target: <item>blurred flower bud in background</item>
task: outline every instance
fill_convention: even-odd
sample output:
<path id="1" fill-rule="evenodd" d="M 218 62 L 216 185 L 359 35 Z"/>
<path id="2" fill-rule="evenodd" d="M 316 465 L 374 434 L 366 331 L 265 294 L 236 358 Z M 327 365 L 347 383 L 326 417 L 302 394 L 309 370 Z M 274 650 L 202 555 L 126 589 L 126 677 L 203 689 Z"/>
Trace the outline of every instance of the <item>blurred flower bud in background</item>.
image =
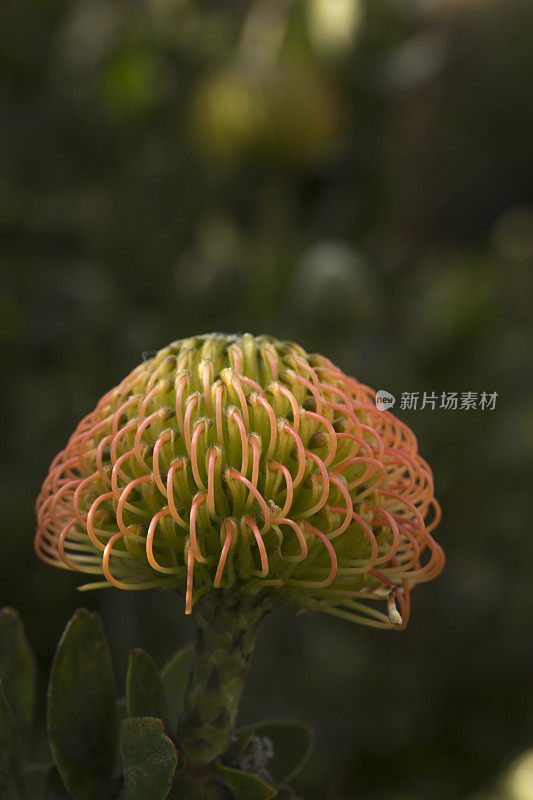
<path id="1" fill-rule="evenodd" d="M 248 283 L 248 275 L 243 263 L 246 253 L 245 244 L 231 219 L 224 215 L 214 212 L 201 221 L 194 242 L 177 260 L 174 272 L 176 297 L 180 300 L 196 304 L 203 314 L 211 314 L 215 324 L 228 305 L 238 306 L 241 302 Z"/>
<path id="2" fill-rule="evenodd" d="M 269 162 L 297 164 L 331 155 L 339 144 L 343 129 L 341 105 L 336 90 L 314 66 L 308 62 L 287 59 L 272 66 L 251 65 L 237 60 L 207 73 L 199 83 L 194 93 L 191 109 L 191 134 L 196 145 L 205 155 L 232 160 L 255 158 Z"/>
<path id="3" fill-rule="evenodd" d="M 510 769 L 506 783 L 506 787 L 509 795 L 510 800 L 533 800 L 533 750 L 528 750 L 516 759 Z"/>
<path id="4" fill-rule="evenodd" d="M 505 771 L 504 775 L 497 780 L 494 788 L 485 793 L 468 798 L 468 800 L 533 800 L 533 750 L 529 749 L 514 759 L 510 765 Z"/>
<path id="5" fill-rule="evenodd" d="M 477 254 L 472 254 L 467 262 L 464 254 L 449 252 L 429 256 L 420 268 L 420 272 L 412 285 L 412 290 L 408 299 L 408 333 L 411 346 L 419 352 L 443 353 L 452 352 L 473 335 L 483 331 L 493 317 L 494 306 L 496 302 L 491 281 L 486 274 L 494 268 Z"/>
<path id="6" fill-rule="evenodd" d="M 303 254 L 292 276 L 290 286 L 290 302 L 292 311 L 300 322 L 311 329 L 319 329 L 337 333 L 356 324 L 363 327 L 371 323 L 374 318 L 379 315 L 381 304 L 379 289 L 372 269 L 363 253 L 345 241 L 335 240 L 324 240 L 315 244 Z"/>
<path id="7" fill-rule="evenodd" d="M 496 222 L 493 231 L 493 240 L 496 247 L 504 258 L 530 266 L 533 262 L 533 205 L 523 205 L 513 206 L 503 212 Z"/>
<path id="8" fill-rule="evenodd" d="M 122 16 L 120 4 L 113 4 L 97 0 L 79 0 L 73 3 L 56 36 L 53 70 L 53 83 L 59 91 L 74 95 L 87 92 L 94 89 L 97 78 L 97 71 L 111 49 L 122 37 L 121 24 Z"/>
<path id="9" fill-rule="evenodd" d="M 353 46 L 361 27 L 363 19 L 363 3 L 359 0 L 309 0 L 307 6 L 309 34 L 313 46 L 319 55 L 327 57 L 337 57 L 345 55 Z"/>

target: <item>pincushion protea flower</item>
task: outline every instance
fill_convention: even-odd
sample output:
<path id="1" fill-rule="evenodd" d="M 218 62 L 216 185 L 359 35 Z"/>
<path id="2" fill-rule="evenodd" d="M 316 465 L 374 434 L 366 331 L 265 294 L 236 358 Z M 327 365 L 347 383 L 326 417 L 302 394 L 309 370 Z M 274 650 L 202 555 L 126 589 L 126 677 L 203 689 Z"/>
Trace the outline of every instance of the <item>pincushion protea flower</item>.
<path id="1" fill-rule="evenodd" d="M 80 423 L 65 448 L 54 460 L 37 501 L 36 551 L 44 561 L 60 567 L 103 576 L 107 579 L 81 588 L 110 584 L 132 590 L 159 586 L 184 590 L 187 614 L 200 597 L 224 588 L 241 597 L 254 597 L 263 591 L 304 608 L 315 609 L 376 627 L 404 627 L 408 621 L 410 588 L 436 576 L 444 565 L 443 551 L 430 535 L 440 516 L 430 468 L 418 453 L 415 434 L 390 412 L 376 409 L 374 391 L 343 372 L 322 355 L 308 355 L 300 346 L 264 336 L 212 334 L 174 342 L 137 368 L 105 396 Z"/>

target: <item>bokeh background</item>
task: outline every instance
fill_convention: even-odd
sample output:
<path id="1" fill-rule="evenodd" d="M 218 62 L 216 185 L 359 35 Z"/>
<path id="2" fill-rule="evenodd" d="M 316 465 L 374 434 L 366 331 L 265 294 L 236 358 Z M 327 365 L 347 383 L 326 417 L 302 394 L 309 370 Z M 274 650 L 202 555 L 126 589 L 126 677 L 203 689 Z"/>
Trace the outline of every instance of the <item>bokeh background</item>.
<path id="1" fill-rule="evenodd" d="M 54 645 L 72 610 L 81 603 L 102 612 L 120 677 L 132 646 L 147 647 L 161 663 L 192 634 L 180 597 L 172 594 L 107 591 L 78 595 L 75 576 L 46 567 L 33 556 L 33 503 L 50 462 L 83 415 L 144 356 L 174 339 L 211 330 L 265 332 L 320 351 L 363 381 L 392 392 L 499 392 L 494 411 L 399 410 L 398 414 L 416 430 L 422 452 L 434 468 L 444 519 L 436 534 L 447 552 L 447 569 L 438 581 L 416 589 L 410 628 L 400 636 L 280 609 L 268 622 L 255 657 L 240 717 L 245 722 L 266 716 L 289 716 L 309 722 L 317 731 L 316 753 L 296 786 L 306 800 L 461 800 L 472 797 L 511 798 L 502 783 L 515 756 L 533 745 L 533 551 L 531 465 L 533 450 L 532 357 L 533 243 L 533 2 L 527 0 L 41 0 L 4 0 L 0 13 L 0 164 L 2 431 L 0 602 L 19 608 L 40 660 L 41 706 Z M 533 765 L 522 767 L 522 789 L 511 800 L 531 800 Z"/>

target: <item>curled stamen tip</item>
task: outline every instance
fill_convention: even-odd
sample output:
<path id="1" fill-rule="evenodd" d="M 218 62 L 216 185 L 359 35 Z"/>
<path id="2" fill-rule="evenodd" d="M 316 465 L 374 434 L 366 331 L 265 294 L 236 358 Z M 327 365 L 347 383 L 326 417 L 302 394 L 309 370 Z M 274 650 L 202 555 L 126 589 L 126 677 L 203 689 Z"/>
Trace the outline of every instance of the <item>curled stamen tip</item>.
<path id="1" fill-rule="evenodd" d="M 162 433 L 163 433 L 170 439 L 171 443 L 175 443 L 176 440 L 181 436 L 180 432 L 176 429 L 171 427 L 169 427 L 163 430 Z M 174 411 L 172 411 L 173 416 L 174 415 Z"/>
<path id="2" fill-rule="evenodd" d="M 403 625 L 403 620 L 400 614 L 396 608 L 388 612 L 388 619 L 390 623 L 395 626 L 399 626 Z"/>
<path id="3" fill-rule="evenodd" d="M 246 395 L 247 403 L 253 407 L 257 406 L 261 404 L 262 400 L 265 401 L 265 395 L 253 390 Z"/>
<path id="4" fill-rule="evenodd" d="M 192 374 L 189 370 L 178 369 L 176 373 L 174 381 L 175 381 L 175 384 L 185 379 L 190 380 L 192 376 Z"/>
<path id="5" fill-rule="evenodd" d="M 194 423 L 194 429 L 199 428 L 203 428 L 208 429 L 214 424 L 213 420 L 207 417 L 199 417 Z"/>
<path id="6" fill-rule="evenodd" d="M 174 387 L 173 381 L 167 378 L 164 378 L 158 382 L 157 387 L 158 393 L 166 394 L 171 392 Z"/>
<path id="7" fill-rule="evenodd" d="M 168 406 L 162 406 L 158 411 L 158 415 L 162 421 L 166 421 L 172 417 L 175 413 L 173 409 Z"/>
<path id="8" fill-rule="evenodd" d="M 308 447 L 311 449 L 315 448 L 319 448 L 331 444 L 331 438 L 326 432 L 322 431 L 318 431 L 313 433 L 309 440 Z"/>
<path id="9" fill-rule="evenodd" d="M 297 373 L 291 368 L 288 368 L 280 372 L 280 377 L 283 381 L 297 377 Z"/>
<path id="10" fill-rule="evenodd" d="M 220 378 L 223 383 L 230 388 L 235 378 L 235 374 L 234 370 L 230 367 L 226 367 L 220 371 Z"/>
<path id="11" fill-rule="evenodd" d="M 387 600 L 387 613 L 388 619 L 390 624 L 396 627 L 403 625 L 403 620 L 401 615 L 397 609 L 395 601 L 397 590 L 395 586 L 389 593 Z"/>

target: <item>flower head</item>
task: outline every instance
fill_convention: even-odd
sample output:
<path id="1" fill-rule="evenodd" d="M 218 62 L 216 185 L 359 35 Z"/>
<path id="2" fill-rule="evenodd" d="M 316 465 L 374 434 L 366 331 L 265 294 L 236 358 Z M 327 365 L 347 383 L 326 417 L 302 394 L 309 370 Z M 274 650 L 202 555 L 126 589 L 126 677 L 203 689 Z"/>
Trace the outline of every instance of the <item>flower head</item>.
<path id="1" fill-rule="evenodd" d="M 376 409 L 374 390 L 347 376 L 322 355 L 308 355 L 300 346 L 265 336 L 211 334 L 174 342 L 135 370 L 101 399 L 94 410 L 80 422 L 64 450 L 54 459 L 37 501 L 36 551 L 44 561 L 60 567 L 103 576 L 107 579 L 81 588 L 110 584 L 123 589 L 141 589 L 159 586 L 184 590 L 187 613 L 199 596 L 222 588 L 253 593 L 266 589 L 299 606 L 323 611 L 377 627 L 403 627 L 408 621 L 410 588 L 436 576 L 445 564 L 442 550 L 430 535 L 440 516 L 430 468 L 418 454 L 413 432 L 388 411 Z"/>

